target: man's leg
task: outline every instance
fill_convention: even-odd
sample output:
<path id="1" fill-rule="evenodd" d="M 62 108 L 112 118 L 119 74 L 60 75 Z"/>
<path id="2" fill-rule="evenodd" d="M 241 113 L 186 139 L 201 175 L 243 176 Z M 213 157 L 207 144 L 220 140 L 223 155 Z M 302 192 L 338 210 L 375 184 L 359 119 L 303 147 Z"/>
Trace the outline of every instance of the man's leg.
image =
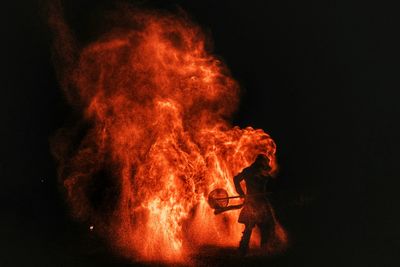
<path id="1" fill-rule="evenodd" d="M 264 249 L 268 250 L 268 246 L 272 245 L 274 237 L 274 225 L 271 221 L 267 221 L 257 225 L 259 227 L 260 231 L 261 238 L 260 243 L 261 248 Z"/>
<path id="2" fill-rule="evenodd" d="M 249 247 L 249 243 L 252 231 L 254 227 L 254 224 L 246 224 L 243 233 L 240 243 L 239 247 L 239 251 L 241 255 L 246 255 L 246 254 L 248 251 Z"/>

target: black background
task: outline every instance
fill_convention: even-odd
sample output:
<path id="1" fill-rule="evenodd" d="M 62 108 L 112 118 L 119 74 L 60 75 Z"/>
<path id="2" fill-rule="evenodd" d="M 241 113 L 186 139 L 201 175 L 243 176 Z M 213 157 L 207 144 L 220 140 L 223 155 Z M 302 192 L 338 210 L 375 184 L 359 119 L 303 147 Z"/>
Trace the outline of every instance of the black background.
<path id="1" fill-rule="evenodd" d="M 399 71 L 396 12 L 394 5 L 363 1 L 183 1 L 139 1 L 142 6 L 173 10 L 179 6 L 209 33 L 214 41 L 214 52 L 225 61 L 244 91 L 239 109 L 232 120 L 235 125 L 262 128 L 272 136 L 278 145 L 278 157 L 281 169 L 279 188 L 294 196 L 303 195 L 310 200 L 304 205 L 277 209 L 283 223 L 291 234 L 292 246 L 284 255 L 266 261 L 267 266 L 396 266 L 395 255 L 400 237 L 398 227 L 394 220 L 398 215 L 394 206 L 397 187 L 389 185 L 399 177 L 396 171 L 398 154 L 395 146 L 398 135 Z M 1 96 L 0 221 L 0 266 L 114 266 L 130 264 L 112 254 L 102 240 L 87 230 L 88 226 L 74 222 L 69 217 L 60 186 L 57 182 L 55 164 L 49 151 L 49 139 L 64 122 L 69 111 L 57 82 L 51 59 L 51 33 L 47 27 L 44 1 L 15 1 L 3 5 L 1 10 L 2 66 Z M 114 1 L 65 1 L 66 19 L 83 43 L 94 39 L 104 10 L 112 8 Z M 221 252 L 214 264 L 224 264 L 224 256 Z"/>

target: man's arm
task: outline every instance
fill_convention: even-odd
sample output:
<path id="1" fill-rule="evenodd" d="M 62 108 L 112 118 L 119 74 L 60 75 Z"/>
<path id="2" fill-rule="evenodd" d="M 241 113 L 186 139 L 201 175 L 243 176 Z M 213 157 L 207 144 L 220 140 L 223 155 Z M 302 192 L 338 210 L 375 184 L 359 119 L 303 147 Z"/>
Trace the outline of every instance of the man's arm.
<path id="1" fill-rule="evenodd" d="M 235 188 L 238 194 L 242 196 L 242 195 L 246 195 L 245 194 L 240 184 L 240 183 L 244 178 L 247 174 L 248 173 L 247 168 L 240 173 L 235 176 L 233 180 L 234 180 L 234 182 Z"/>

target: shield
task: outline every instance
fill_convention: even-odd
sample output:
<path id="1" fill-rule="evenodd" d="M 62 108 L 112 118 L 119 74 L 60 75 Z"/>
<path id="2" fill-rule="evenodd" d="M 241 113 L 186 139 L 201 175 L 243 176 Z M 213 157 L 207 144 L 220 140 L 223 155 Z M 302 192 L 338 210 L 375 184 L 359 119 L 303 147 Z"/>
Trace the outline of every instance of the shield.
<path id="1" fill-rule="evenodd" d="M 211 191 L 208 196 L 208 203 L 212 209 L 221 209 L 227 207 L 229 203 L 229 199 L 227 191 L 223 189 L 219 188 L 218 188 Z"/>

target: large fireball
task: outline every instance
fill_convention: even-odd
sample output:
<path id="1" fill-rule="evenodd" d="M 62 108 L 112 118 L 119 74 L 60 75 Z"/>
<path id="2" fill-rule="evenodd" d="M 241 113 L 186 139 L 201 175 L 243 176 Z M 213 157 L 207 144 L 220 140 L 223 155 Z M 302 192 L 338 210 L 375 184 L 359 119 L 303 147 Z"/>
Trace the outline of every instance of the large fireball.
<path id="1" fill-rule="evenodd" d="M 252 163 L 259 152 L 269 156 L 272 172 L 276 171 L 275 143 L 264 131 L 251 128 L 240 129 L 231 125 L 229 121 L 238 104 L 239 87 L 224 64 L 209 51 L 205 36 L 200 28 L 185 18 L 148 11 L 126 10 L 120 17 L 120 25 L 88 45 L 78 49 L 69 30 L 59 15 L 53 12 L 50 22 L 56 34 L 55 49 L 61 85 L 69 102 L 80 118 L 71 126 L 60 129 L 53 141 L 53 149 L 59 165 L 59 174 L 74 216 L 91 224 L 110 241 L 112 245 L 126 256 L 143 260 L 183 261 L 201 245 L 234 246 L 238 244 L 243 226 L 237 223 L 238 210 L 215 216 L 207 203 L 207 194 L 215 188 L 225 188 L 230 195 L 234 195 L 233 176 Z"/>

